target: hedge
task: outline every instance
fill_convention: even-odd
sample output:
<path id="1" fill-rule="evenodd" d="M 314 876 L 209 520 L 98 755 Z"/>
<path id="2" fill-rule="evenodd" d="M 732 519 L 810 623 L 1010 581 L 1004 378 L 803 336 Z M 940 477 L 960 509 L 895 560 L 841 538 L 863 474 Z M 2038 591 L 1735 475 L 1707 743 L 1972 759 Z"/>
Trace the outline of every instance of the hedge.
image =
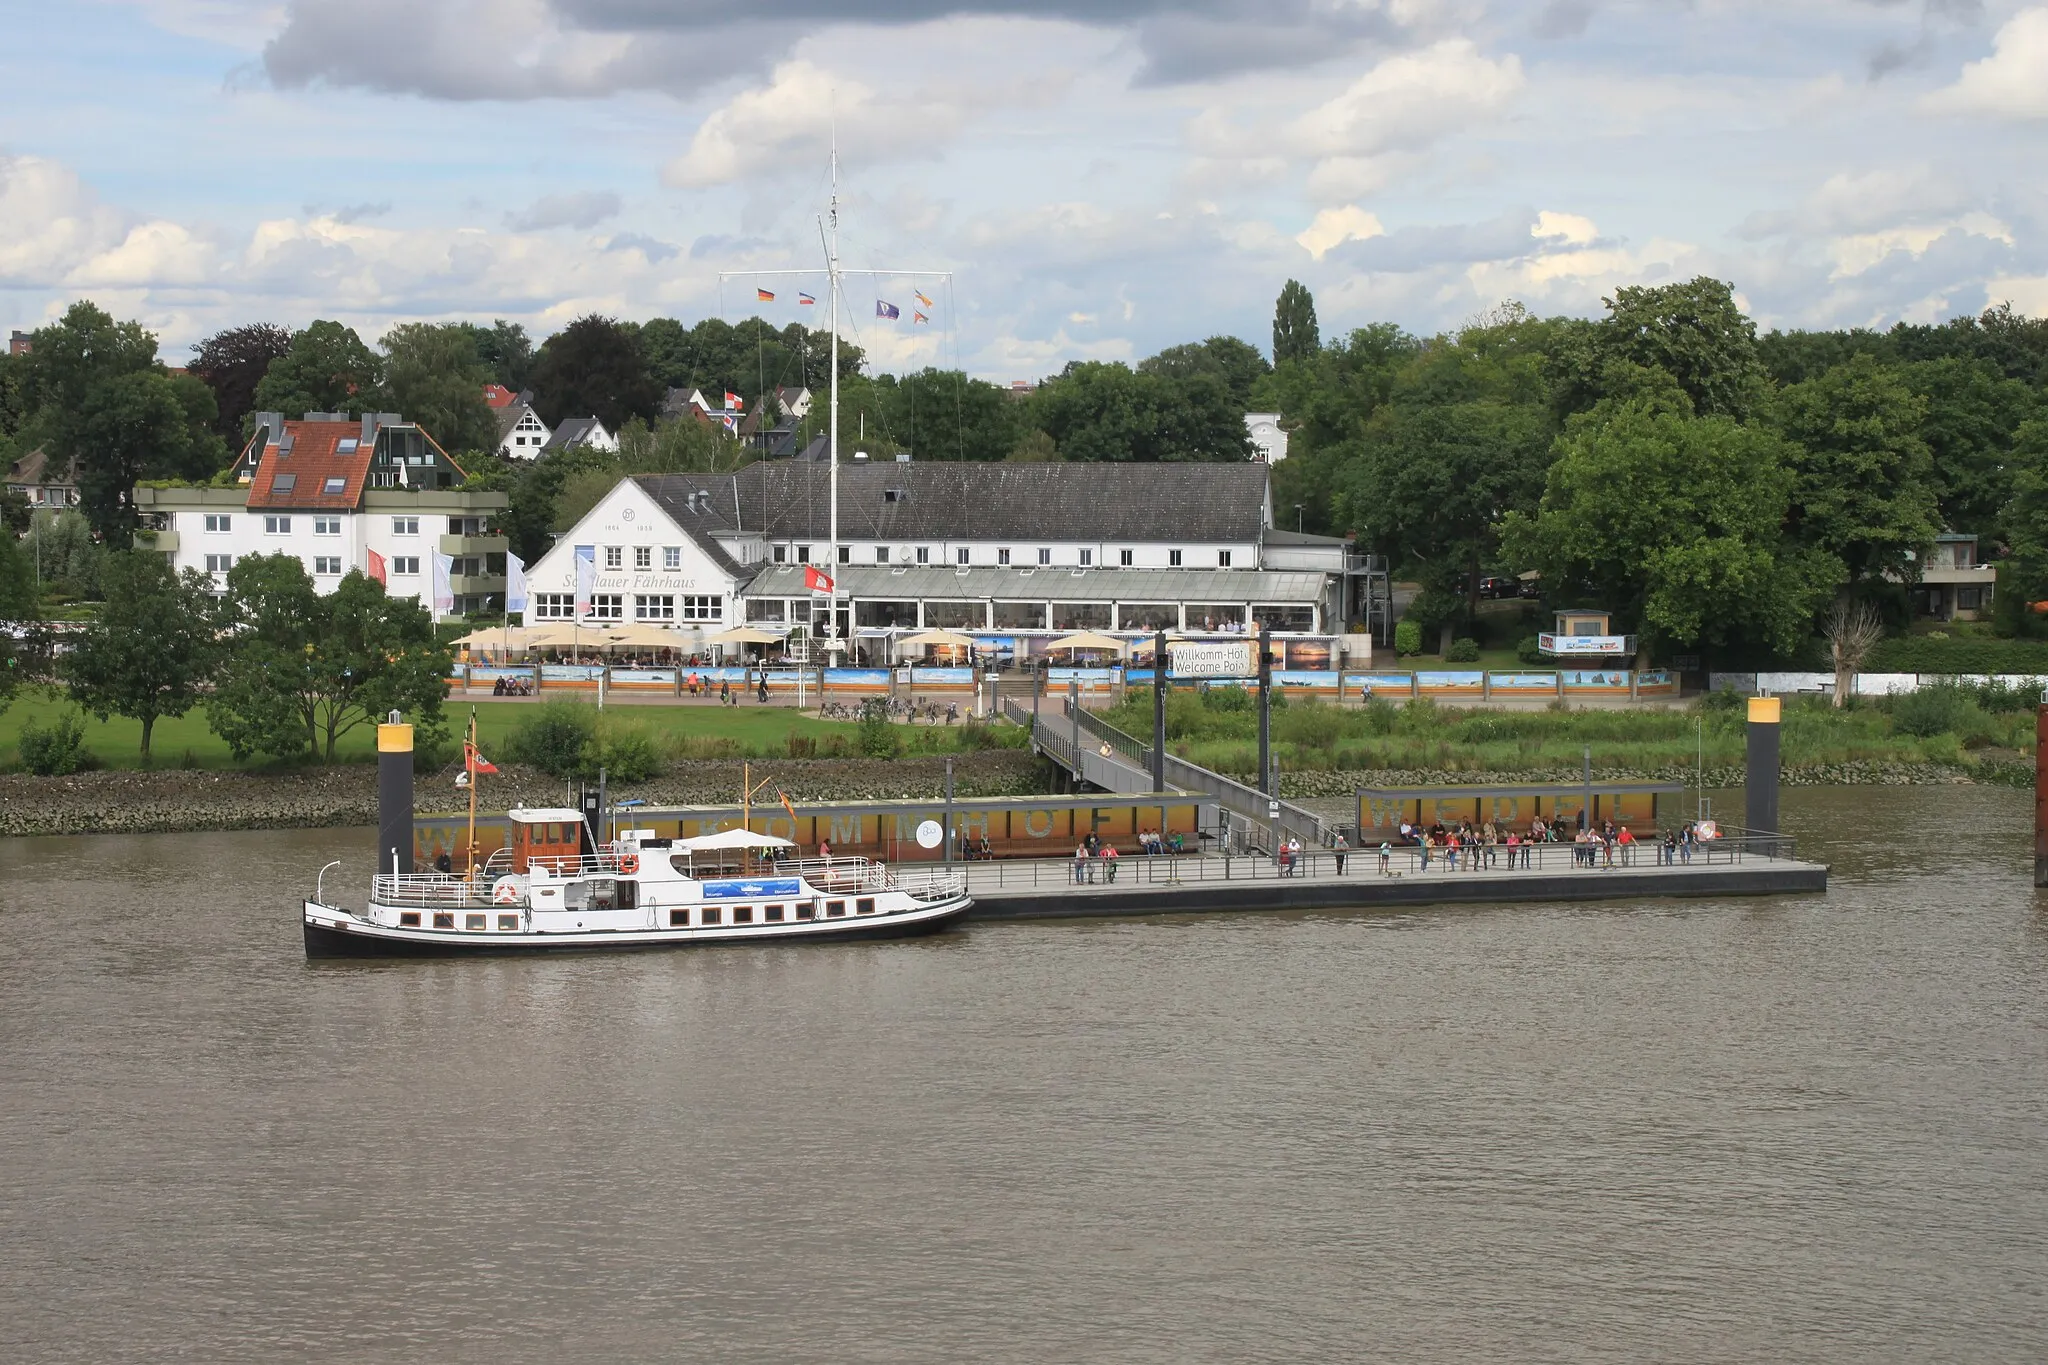
<path id="1" fill-rule="evenodd" d="M 2048 674 L 2048 641 L 2027 640 L 1903 637 L 1880 640 L 1865 660 L 1862 671 L 1874 673 Z"/>

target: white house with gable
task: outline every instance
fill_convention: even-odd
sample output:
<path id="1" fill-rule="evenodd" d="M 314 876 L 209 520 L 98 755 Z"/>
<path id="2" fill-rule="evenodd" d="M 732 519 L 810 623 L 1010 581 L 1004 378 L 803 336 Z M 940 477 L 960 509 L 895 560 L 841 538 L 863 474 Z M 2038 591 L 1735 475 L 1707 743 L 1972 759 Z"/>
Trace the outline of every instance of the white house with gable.
<path id="1" fill-rule="evenodd" d="M 760 562 L 759 539 L 738 532 L 736 506 L 717 506 L 718 498 L 697 490 L 672 499 L 659 496 L 639 479 L 623 479 L 527 572 L 529 623 L 578 620 L 588 623 L 638 622 L 666 626 L 700 626 L 715 630 L 740 621 L 736 594 Z M 593 580 L 586 611 L 576 610 L 578 548 L 588 548 Z"/>

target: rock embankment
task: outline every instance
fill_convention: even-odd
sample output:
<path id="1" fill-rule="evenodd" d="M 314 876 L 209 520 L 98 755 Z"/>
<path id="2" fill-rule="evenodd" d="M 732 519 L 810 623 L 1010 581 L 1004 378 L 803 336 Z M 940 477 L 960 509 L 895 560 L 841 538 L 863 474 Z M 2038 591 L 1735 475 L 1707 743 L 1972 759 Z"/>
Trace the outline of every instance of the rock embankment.
<path id="1" fill-rule="evenodd" d="M 376 823 L 376 769 L 370 765 L 346 765 L 272 774 L 194 770 L 102 771 L 55 778 L 0 774 L 0 836 L 278 829 L 368 825 Z M 751 764 L 751 777 L 795 801 L 929 799 L 944 795 L 945 757 L 919 756 L 888 760 L 769 760 Z M 739 761 L 690 761 L 649 782 L 613 786 L 614 797 L 639 797 L 654 806 L 731 804 L 738 801 L 742 766 Z M 1034 794 L 1046 789 L 1039 761 L 1023 751 L 997 750 L 954 756 L 955 794 L 964 798 Z M 497 811 L 515 805 L 554 805 L 564 801 L 564 784 L 535 771 L 508 765 L 482 789 L 486 806 Z M 463 797 L 442 779 L 421 779 L 415 786 L 415 809 L 422 814 L 463 810 Z"/>

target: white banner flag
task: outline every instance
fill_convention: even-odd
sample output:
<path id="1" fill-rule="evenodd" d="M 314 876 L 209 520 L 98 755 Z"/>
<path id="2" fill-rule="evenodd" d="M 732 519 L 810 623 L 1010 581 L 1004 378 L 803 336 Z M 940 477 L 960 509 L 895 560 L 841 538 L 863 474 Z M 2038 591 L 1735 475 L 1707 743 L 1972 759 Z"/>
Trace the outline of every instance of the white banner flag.
<path id="1" fill-rule="evenodd" d="M 432 610 L 437 617 L 453 614 L 454 600 L 451 579 L 453 556 L 436 553 L 433 557 L 432 592 Z"/>
<path id="2" fill-rule="evenodd" d="M 575 612 L 578 617 L 586 616 L 590 613 L 596 577 L 595 556 L 595 547 L 591 545 L 579 545 L 574 548 L 574 594 Z"/>
<path id="3" fill-rule="evenodd" d="M 524 613 L 528 607 L 528 593 L 524 562 L 516 555 L 508 552 L 506 559 L 507 565 L 507 583 L 505 609 L 508 613 L 513 612 Z"/>

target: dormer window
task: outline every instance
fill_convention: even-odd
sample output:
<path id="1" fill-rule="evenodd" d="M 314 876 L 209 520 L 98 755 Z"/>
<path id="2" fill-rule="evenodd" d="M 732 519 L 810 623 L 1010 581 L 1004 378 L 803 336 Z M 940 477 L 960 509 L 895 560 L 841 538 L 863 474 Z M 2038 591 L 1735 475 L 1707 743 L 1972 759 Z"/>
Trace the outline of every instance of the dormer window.
<path id="1" fill-rule="evenodd" d="M 271 489 L 273 495 L 288 495 L 294 492 L 296 483 L 296 474 L 275 474 L 273 478 Z"/>
<path id="2" fill-rule="evenodd" d="M 323 494 L 329 496 L 340 495 L 344 493 L 347 481 L 345 477 L 330 477 L 325 480 L 323 486 Z"/>
<path id="3" fill-rule="evenodd" d="M 898 488 L 885 489 L 884 498 L 885 502 L 892 503 L 899 503 L 907 501 L 907 490 Z"/>

